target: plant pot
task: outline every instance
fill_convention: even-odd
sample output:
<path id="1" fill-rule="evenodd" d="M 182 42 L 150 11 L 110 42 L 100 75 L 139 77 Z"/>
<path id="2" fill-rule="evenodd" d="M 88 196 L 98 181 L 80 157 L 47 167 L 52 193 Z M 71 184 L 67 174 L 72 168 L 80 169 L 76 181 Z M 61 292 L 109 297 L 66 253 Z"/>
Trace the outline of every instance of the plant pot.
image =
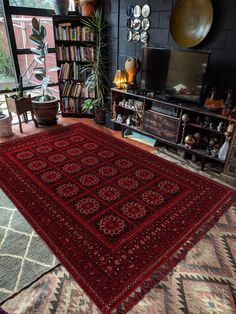
<path id="1" fill-rule="evenodd" d="M 97 124 L 100 124 L 105 125 L 106 115 L 105 109 L 96 109 L 95 112 L 95 120 Z"/>
<path id="2" fill-rule="evenodd" d="M 56 116 L 58 111 L 58 98 L 57 100 L 54 96 L 54 99 L 49 101 L 41 102 L 34 99 L 36 98 L 32 98 L 32 105 L 34 114 L 38 123 L 42 125 L 50 125 L 55 124 L 57 120 Z"/>
<path id="3" fill-rule="evenodd" d="M 89 16 L 96 8 L 97 0 L 79 0 L 79 4 L 81 11 L 82 16 Z"/>
<path id="4" fill-rule="evenodd" d="M 53 0 L 54 6 L 54 10 L 56 15 L 67 15 L 68 13 L 69 4 L 69 0 Z"/>

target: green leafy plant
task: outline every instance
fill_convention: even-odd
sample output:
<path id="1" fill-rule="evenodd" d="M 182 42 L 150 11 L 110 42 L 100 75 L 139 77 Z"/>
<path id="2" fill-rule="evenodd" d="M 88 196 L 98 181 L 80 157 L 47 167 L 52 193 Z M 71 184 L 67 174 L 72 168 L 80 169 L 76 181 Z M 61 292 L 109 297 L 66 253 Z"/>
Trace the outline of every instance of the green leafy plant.
<path id="1" fill-rule="evenodd" d="M 3 47 L 4 43 L 3 35 L 4 34 L 0 33 L 0 72 L 3 77 L 8 78 L 14 77 L 14 74 L 13 67 L 10 55 L 6 53 L 6 52 Z"/>
<path id="2" fill-rule="evenodd" d="M 83 66 L 83 70 L 90 73 L 87 77 L 84 86 L 91 89 L 95 90 L 95 101 L 90 98 L 90 107 L 93 107 L 93 109 L 104 108 L 104 98 L 107 88 L 108 90 L 107 69 L 107 56 L 106 52 L 107 42 L 106 34 L 107 22 L 103 13 L 102 8 L 92 13 L 92 15 L 85 19 L 83 19 L 83 24 L 94 32 L 95 38 L 95 51 L 93 60 L 92 60 Z M 82 111 L 86 111 L 88 106 L 88 101 L 86 100 L 82 105 Z"/>
<path id="3" fill-rule="evenodd" d="M 35 88 L 40 88 L 42 95 L 38 96 L 37 100 L 42 102 L 51 100 L 56 98 L 54 96 L 48 95 L 52 93 L 48 88 L 49 81 L 49 77 L 47 76 L 47 72 L 57 71 L 59 68 L 57 67 L 47 68 L 46 59 L 48 52 L 48 43 L 44 41 L 46 36 L 46 30 L 45 26 L 40 24 L 40 20 L 37 20 L 34 16 L 32 19 L 32 33 L 29 38 L 36 47 L 30 48 L 31 51 L 34 55 L 34 59 L 27 70 L 34 64 L 37 64 L 33 68 L 32 72 L 38 80 L 42 82 L 41 86 Z"/>

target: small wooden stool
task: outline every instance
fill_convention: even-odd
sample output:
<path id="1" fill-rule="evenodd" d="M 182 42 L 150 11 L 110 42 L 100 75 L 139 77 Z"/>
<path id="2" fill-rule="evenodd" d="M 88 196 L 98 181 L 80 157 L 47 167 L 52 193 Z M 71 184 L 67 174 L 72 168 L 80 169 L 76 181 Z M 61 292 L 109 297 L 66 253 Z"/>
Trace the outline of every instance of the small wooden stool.
<path id="1" fill-rule="evenodd" d="M 19 123 L 20 132 L 23 133 L 22 126 L 22 124 L 20 116 L 22 113 L 24 120 L 25 124 L 26 123 L 28 122 L 27 111 L 30 111 L 32 116 L 32 120 L 34 121 L 36 127 L 38 127 L 38 124 L 34 116 L 31 99 L 31 98 L 30 94 L 28 97 L 22 97 L 18 99 L 15 99 L 7 95 L 5 96 L 8 109 L 10 118 L 12 118 L 11 112 L 16 113 L 18 117 Z"/>
<path id="2" fill-rule="evenodd" d="M 12 120 L 11 120 L 10 116 L 6 116 L 2 118 L 0 118 L 0 137 L 10 136 L 13 135 L 11 123 Z"/>

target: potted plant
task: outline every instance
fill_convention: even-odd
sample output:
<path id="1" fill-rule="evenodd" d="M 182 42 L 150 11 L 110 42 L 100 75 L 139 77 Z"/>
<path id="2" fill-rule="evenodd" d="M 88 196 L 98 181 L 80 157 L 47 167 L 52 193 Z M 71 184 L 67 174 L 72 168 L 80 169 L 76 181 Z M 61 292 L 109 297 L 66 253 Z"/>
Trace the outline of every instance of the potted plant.
<path id="1" fill-rule="evenodd" d="M 87 99 L 82 103 L 82 112 L 87 112 L 87 110 L 94 110 L 95 114 L 95 121 L 101 124 L 105 124 L 105 105 L 104 98 L 107 88 L 108 90 L 107 69 L 107 60 L 106 49 L 107 45 L 106 36 L 106 31 L 107 23 L 101 8 L 92 13 L 89 17 L 83 20 L 83 24 L 94 31 L 95 39 L 96 46 L 94 54 L 94 58 L 84 66 L 82 71 L 85 71 L 89 73 L 87 76 L 84 87 L 90 89 L 94 89 L 95 93 L 95 97 Z"/>
<path id="2" fill-rule="evenodd" d="M 32 104 L 34 113 L 37 120 L 40 124 L 48 125 L 56 123 L 56 115 L 58 111 L 58 100 L 55 96 L 51 95 L 51 91 L 48 89 L 49 79 L 47 72 L 57 71 L 60 68 L 56 67 L 50 68 L 47 69 L 46 61 L 46 57 L 48 53 L 48 43 L 44 42 L 46 35 L 46 28 L 39 23 L 41 22 L 34 17 L 32 19 L 32 33 L 29 38 L 37 47 L 29 48 L 34 55 L 34 62 L 36 65 L 34 66 L 32 74 L 34 74 L 37 79 L 42 82 L 41 86 L 35 88 L 40 88 L 40 95 L 32 98 Z"/>

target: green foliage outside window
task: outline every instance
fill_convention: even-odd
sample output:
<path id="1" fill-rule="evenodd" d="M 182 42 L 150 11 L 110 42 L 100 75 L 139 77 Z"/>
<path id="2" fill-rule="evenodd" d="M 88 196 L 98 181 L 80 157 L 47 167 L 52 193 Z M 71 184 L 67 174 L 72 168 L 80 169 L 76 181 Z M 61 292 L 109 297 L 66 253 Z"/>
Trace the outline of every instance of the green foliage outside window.
<path id="1" fill-rule="evenodd" d="M 10 7 L 11 6 L 28 7 L 47 9 L 53 9 L 53 1 L 51 0 L 9 0 Z"/>
<path id="2" fill-rule="evenodd" d="M 4 42 L 3 39 L 3 35 L 4 34 L 0 33 L 0 70 L 1 76 L 6 77 L 4 78 L 9 78 L 14 77 L 14 74 L 12 62 L 10 55 L 5 52 L 3 46 Z"/>

